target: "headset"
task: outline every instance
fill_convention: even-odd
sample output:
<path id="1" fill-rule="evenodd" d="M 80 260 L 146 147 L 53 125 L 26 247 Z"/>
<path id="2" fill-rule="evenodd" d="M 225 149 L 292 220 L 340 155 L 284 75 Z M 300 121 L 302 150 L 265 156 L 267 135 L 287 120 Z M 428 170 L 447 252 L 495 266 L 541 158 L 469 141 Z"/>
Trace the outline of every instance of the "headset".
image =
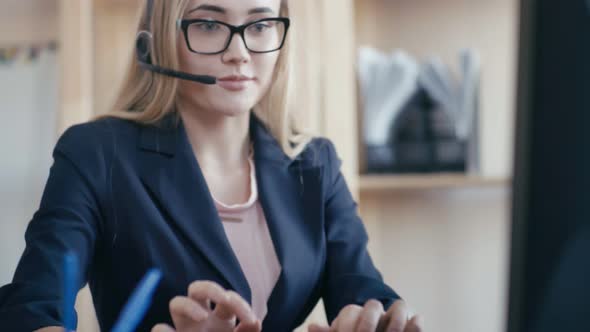
<path id="1" fill-rule="evenodd" d="M 217 78 L 209 75 L 197 75 L 179 71 L 155 65 L 152 63 L 151 49 L 153 41 L 153 36 L 150 30 L 150 25 L 153 12 L 153 0 L 147 0 L 145 21 L 144 25 L 137 35 L 135 48 L 138 61 L 141 67 L 146 70 L 163 75 L 204 84 L 209 85 L 213 85 L 217 83 Z"/>

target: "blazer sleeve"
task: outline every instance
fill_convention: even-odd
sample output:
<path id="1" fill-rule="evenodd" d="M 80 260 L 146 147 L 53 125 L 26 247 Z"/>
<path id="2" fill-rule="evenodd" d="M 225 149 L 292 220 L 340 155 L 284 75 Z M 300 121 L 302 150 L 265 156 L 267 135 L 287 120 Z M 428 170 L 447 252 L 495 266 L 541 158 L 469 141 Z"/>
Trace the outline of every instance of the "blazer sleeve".
<path id="1" fill-rule="evenodd" d="M 62 326 L 63 318 L 62 305 L 62 266 L 64 252 L 72 251 L 78 256 L 81 268 L 78 289 L 86 283 L 100 230 L 100 224 L 103 217 L 101 212 L 100 197 L 104 197 L 106 170 L 104 157 L 94 132 L 87 127 L 78 126 L 68 129 L 57 143 L 53 153 L 54 161 L 41 199 L 40 206 L 29 223 L 25 235 L 26 247 L 19 261 L 12 283 L 0 288 L 0 329 L 4 331 L 30 331 L 49 326 Z"/>
<path id="2" fill-rule="evenodd" d="M 373 299 L 380 300 L 386 311 L 394 301 L 400 298 L 397 293 L 385 284 L 380 273 L 375 267 L 367 250 L 368 237 L 364 226 L 357 212 L 357 206 L 340 170 L 341 162 L 332 143 L 326 140 L 324 145 L 328 149 L 324 149 L 327 160 L 326 172 L 324 176 L 325 190 L 325 229 L 327 240 L 327 254 L 325 274 L 324 278 L 323 297 L 328 320 L 330 323 L 335 319 L 342 308 L 349 304 L 364 305 L 368 300 Z"/>

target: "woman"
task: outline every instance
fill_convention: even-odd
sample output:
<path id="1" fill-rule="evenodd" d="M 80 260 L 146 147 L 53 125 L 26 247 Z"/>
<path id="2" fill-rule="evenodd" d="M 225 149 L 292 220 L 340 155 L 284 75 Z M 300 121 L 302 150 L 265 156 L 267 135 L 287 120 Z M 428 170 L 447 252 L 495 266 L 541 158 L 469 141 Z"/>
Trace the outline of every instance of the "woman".
<path id="1" fill-rule="evenodd" d="M 288 331 L 301 324 L 321 297 L 332 327 L 312 326 L 309 331 L 421 331 L 417 316 L 408 320 L 404 302 L 383 281 L 366 251 L 367 236 L 339 168 L 339 162 L 332 143 L 324 139 L 311 139 L 295 130 L 289 116 L 289 78 L 288 5 L 286 0 L 148 0 L 138 33 L 138 59 L 133 61 L 115 109 L 122 110 L 92 122 L 72 127 L 62 135 L 54 150 L 54 161 L 39 209 L 26 231 L 27 245 L 12 283 L 0 289 L 0 320 L 4 331 L 58 331 L 63 319 L 60 307 L 61 258 L 66 251 L 75 251 L 82 265 L 82 284 L 88 280 L 102 330 L 110 330 L 133 287 L 147 270 L 155 266 L 164 274 L 139 331 Z M 215 85 L 204 84 L 206 80 L 188 74 L 205 74 L 218 78 Z"/>

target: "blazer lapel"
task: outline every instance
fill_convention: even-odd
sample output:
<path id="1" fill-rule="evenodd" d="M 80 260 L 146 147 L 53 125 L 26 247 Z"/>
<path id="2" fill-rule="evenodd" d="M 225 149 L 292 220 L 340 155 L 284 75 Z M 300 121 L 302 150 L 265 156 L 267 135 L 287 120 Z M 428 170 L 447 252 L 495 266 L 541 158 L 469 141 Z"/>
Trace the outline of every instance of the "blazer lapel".
<path id="1" fill-rule="evenodd" d="M 282 268 L 280 276 L 267 303 L 268 312 L 263 324 L 263 330 L 270 330 L 291 325 L 298 315 L 294 308 L 302 308 L 314 290 L 312 286 L 316 285 L 322 270 L 324 257 L 318 254 L 325 252 L 322 248 L 324 242 L 321 217 L 322 211 L 321 168 L 314 165 L 306 164 L 301 160 L 288 158 L 275 140 L 260 121 L 252 115 L 251 128 L 251 136 L 254 142 L 256 172 L 259 189 L 259 196 L 276 252 Z"/>
<path id="2" fill-rule="evenodd" d="M 146 189 L 159 206 L 167 220 L 180 230 L 179 234 L 186 236 L 186 243 L 193 248 L 202 252 L 211 264 L 219 273 L 219 277 L 224 280 L 237 292 L 250 302 L 251 298 L 251 290 L 235 255 L 229 243 L 204 177 L 192 150 L 182 122 L 177 116 L 169 115 L 157 126 L 145 126 L 140 129 L 139 147 L 143 152 L 140 158 L 140 178 Z"/>

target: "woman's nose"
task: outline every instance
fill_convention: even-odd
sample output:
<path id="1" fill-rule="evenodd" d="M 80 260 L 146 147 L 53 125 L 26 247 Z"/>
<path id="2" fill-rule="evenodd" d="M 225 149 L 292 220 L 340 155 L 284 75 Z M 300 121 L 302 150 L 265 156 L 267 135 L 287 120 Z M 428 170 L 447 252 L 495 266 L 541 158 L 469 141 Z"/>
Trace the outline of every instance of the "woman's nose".
<path id="1" fill-rule="evenodd" d="M 239 34 L 235 34 L 232 39 L 227 49 L 223 55 L 222 60 L 225 62 L 232 62 L 239 63 L 248 62 L 250 59 L 250 53 L 246 46 L 244 41 Z"/>

